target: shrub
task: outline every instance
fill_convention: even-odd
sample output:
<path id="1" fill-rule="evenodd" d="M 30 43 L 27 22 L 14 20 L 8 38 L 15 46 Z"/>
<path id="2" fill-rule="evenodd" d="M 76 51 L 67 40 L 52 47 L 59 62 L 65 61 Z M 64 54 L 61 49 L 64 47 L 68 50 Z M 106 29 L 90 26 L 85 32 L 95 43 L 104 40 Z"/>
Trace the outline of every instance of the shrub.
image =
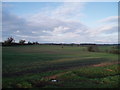
<path id="1" fill-rule="evenodd" d="M 87 50 L 90 52 L 98 52 L 99 50 L 98 46 L 94 45 L 95 46 L 88 46 Z"/>
<path id="2" fill-rule="evenodd" d="M 37 41 L 32 43 L 35 45 L 38 45 L 39 43 Z"/>
<path id="3" fill-rule="evenodd" d="M 20 40 L 19 43 L 23 45 L 25 42 L 25 40 Z"/>
<path id="4" fill-rule="evenodd" d="M 28 40 L 28 45 L 33 45 L 33 43 L 29 41 Z"/>
<path id="5" fill-rule="evenodd" d="M 116 54 L 120 54 L 120 50 L 118 49 L 112 49 L 114 50 L 110 50 L 109 53 Z"/>

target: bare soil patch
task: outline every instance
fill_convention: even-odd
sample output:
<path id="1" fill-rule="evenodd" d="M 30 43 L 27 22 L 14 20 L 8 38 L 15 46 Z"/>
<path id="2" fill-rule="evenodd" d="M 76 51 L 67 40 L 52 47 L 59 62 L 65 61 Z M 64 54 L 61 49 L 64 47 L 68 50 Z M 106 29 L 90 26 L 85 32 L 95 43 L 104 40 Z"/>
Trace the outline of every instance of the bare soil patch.
<path id="1" fill-rule="evenodd" d="M 118 62 L 106 62 L 98 64 L 94 64 L 93 66 L 96 67 L 100 67 L 110 65 L 116 64 L 120 64 L 119 60 Z"/>

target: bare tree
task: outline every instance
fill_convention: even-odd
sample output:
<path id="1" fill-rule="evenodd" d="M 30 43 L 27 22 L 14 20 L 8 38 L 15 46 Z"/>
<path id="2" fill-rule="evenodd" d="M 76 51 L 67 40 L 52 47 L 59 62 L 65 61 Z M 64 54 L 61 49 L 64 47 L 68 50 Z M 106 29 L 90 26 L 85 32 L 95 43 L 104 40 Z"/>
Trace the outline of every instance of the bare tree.
<path id="1" fill-rule="evenodd" d="M 10 45 L 15 42 L 14 38 L 13 37 L 9 37 L 9 39 L 8 37 L 6 41 L 4 41 L 5 46 L 6 45 Z"/>

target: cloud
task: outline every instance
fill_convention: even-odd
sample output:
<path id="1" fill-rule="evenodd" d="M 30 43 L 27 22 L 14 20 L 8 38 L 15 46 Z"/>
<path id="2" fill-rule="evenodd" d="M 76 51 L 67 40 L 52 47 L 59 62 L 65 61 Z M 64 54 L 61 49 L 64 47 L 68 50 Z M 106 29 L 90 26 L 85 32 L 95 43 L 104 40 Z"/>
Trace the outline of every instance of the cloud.
<path id="1" fill-rule="evenodd" d="M 53 8 L 51 5 L 51 8 L 48 4 L 48 6 L 43 8 L 37 13 L 33 15 L 32 16 L 32 17 L 36 17 L 39 16 L 44 17 L 42 18 L 49 16 L 47 17 L 51 17 L 51 19 L 55 19 L 58 20 L 59 19 L 63 21 L 73 20 L 77 20 L 80 21 L 80 19 L 77 19 L 83 16 L 84 14 L 82 12 L 83 8 L 84 10 L 85 3 L 81 2 L 83 3 L 77 2 L 67 2 L 65 3 L 60 3 L 56 6 Z"/>
<path id="2" fill-rule="evenodd" d="M 111 16 L 106 18 L 105 18 L 98 21 L 95 23 L 98 23 L 99 26 L 94 28 L 89 29 L 91 30 L 86 31 L 92 35 L 90 36 L 95 36 L 105 34 L 107 37 L 108 34 L 112 34 L 111 35 L 115 33 L 118 33 L 118 16 Z"/>
<path id="3" fill-rule="evenodd" d="M 64 33 L 70 29 L 71 28 L 67 27 L 59 26 L 60 27 L 55 27 L 53 31 L 45 31 L 45 30 L 42 32 L 47 33 L 53 35 L 59 35 L 63 33 Z"/>
<path id="4" fill-rule="evenodd" d="M 105 18 L 99 21 L 101 23 L 110 23 L 108 22 L 112 23 L 110 22 L 116 22 L 117 24 L 118 20 L 118 16 L 112 16 Z"/>
<path id="5" fill-rule="evenodd" d="M 60 18 L 64 20 L 66 20 L 70 19 L 70 20 L 74 18 L 75 19 L 79 17 L 83 16 L 83 13 L 81 12 L 83 9 L 85 5 L 85 3 L 71 2 L 73 3 L 70 2 L 68 3 L 63 3 L 63 5 L 62 5 L 58 8 L 55 9 L 51 14 L 52 17 L 57 18 L 59 17 Z"/>
<path id="6" fill-rule="evenodd" d="M 118 43 L 118 31 L 119 33 L 118 28 L 118 20 L 117 16 L 110 16 L 112 17 L 108 17 L 101 20 L 98 21 L 100 22 L 96 21 L 96 22 L 99 26 L 98 27 L 90 28 L 86 31 L 89 35 L 88 38 L 89 36 L 89 41 L 91 41 L 97 43 Z"/>
<path id="7" fill-rule="evenodd" d="M 36 13 L 27 17 L 21 17 L 14 14 L 10 12 L 6 11 L 6 9 L 3 9 L 3 11 L 2 15 L 3 15 L 2 19 L 3 31 L 2 29 L 3 36 L 3 40 L 11 36 L 13 36 L 17 42 L 18 41 L 21 39 L 25 39 L 27 41 L 49 42 L 55 42 L 59 43 L 63 42 L 70 43 L 74 42 L 75 43 L 98 43 L 116 43 L 117 41 L 117 31 L 118 33 L 116 22 L 116 17 L 114 16 L 109 17 L 99 21 L 103 22 L 105 22 L 107 23 L 102 25 L 102 26 L 91 28 L 84 24 L 80 22 L 80 18 L 78 18 L 82 15 L 81 11 L 84 6 L 84 4 L 78 3 L 64 3 L 62 4 L 51 11 L 52 10 L 47 10 L 47 9 L 43 12 Z M 99 24 L 101 22 L 97 23 Z"/>
<path id="8" fill-rule="evenodd" d="M 28 41 L 30 40 L 34 41 L 38 40 L 37 41 L 41 42 L 41 41 L 45 42 L 49 41 L 53 42 L 62 41 L 70 41 L 68 42 L 74 41 L 74 38 L 78 37 L 80 34 L 81 33 L 85 34 L 83 33 L 87 30 L 87 26 L 77 21 L 71 21 L 73 20 L 65 21 L 61 20 L 46 16 L 47 15 L 39 15 L 41 14 L 32 15 L 31 17 L 27 18 L 23 18 L 10 13 L 10 12 L 3 11 L 3 19 L 2 17 L 3 21 L 3 39 L 7 39 L 5 38 L 12 36 L 18 39 L 18 38 L 25 39 Z M 16 41 L 18 41 L 17 39 Z"/>
<path id="9" fill-rule="evenodd" d="M 103 34 L 107 34 L 105 35 L 109 34 L 118 33 L 118 26 L 113 24 L 114 25 L 104 25 L 100 27 L 95 28 L 91 28 L 93 29 L 87 31 L 89 34 L 90 32 L 90 35 L 94 37 L 95 36 Z"/>

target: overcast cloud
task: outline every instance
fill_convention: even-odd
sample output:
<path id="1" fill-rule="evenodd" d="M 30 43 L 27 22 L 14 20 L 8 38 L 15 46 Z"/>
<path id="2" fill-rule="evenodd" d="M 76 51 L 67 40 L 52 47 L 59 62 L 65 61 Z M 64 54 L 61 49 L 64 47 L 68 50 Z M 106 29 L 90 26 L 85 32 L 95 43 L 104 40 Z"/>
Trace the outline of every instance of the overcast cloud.
<path id="1" fill-rule="evenodd" d="M 79 18 L 85 15 L 84 14 L 82 11 L 82 10 L 85 6 L 85 4 L 84 3 L 80 4 L 82 3 L 65 3 L 63 4 L 52 11 L 50 11 L 46 9 L 45 10 L 44 12 L 41 12 L 33 14 L 28 17 L 24 17 L 16 15 L 15 14 L 10 12 L 5 9 L 3 9 L 2 16 L 2 31 L 3 41 L 7 38 L 11 36 L 15 38 L 16 42 L 17 41 L 21 39 L 25 39 L 27 41 L 49 42 L 54 42 L 59 43 L 63 42 L 68 43 L 117 43 L 118 41 L 118 36 L 117 38 L 118 31 L 117 26 L 118 28 L 117 21 L 118 16 L 112 16 L 104 18 L 101 20 L 95 22 L 98 23 L 104 23 L 103 25 L 93 28 L 89 27 L 83 23 L 79 20 L 76 20 Z"/>

